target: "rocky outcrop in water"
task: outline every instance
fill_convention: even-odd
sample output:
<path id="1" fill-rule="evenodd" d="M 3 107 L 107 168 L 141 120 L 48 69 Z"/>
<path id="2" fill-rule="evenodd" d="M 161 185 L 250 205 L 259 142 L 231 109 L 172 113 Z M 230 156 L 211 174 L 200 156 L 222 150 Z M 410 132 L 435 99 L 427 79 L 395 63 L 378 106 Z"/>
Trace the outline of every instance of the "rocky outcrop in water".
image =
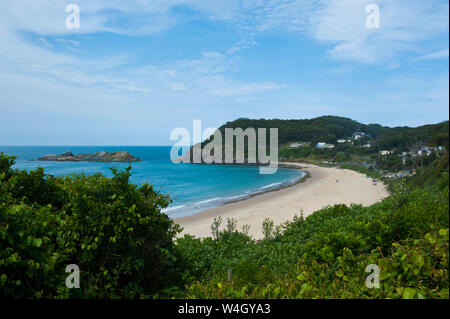
<path id="1" fill-rule="evenodd" d="M 37 159 L 39 161 L 64 161 L 75 162 L 79 161 L 98 162 L 141 162 L 140 159 L 133 156 L 126 151 L 120 151 L 112 153 L 104 151 L 91 154 L 83 154 L 75 155 L 71 152 L 67 152 L 60 155 L 52 154 L 46 155 Z"/>

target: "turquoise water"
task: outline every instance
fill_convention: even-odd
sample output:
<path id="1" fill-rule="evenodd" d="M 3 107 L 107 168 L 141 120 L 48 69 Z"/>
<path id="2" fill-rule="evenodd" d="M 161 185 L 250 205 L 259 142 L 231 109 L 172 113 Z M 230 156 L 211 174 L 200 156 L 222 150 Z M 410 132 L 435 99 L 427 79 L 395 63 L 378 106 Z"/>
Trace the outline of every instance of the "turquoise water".
<path id="1" fill-rule="evenodd" d="M 283 169 L 279 168 L 276 174 L 268 175 L 260 175 L 258 167 L 237 166 L 233 165 L 179 164 L 172 163 L 170 159 L 170 146 L 124 146 L 104 147 L 98 146 L 92 147 L 72 146 L 32 147 L 0 146 L 0 152 L 17 156 L 15 168 L 31 170 L 40 166 L 44 168 L 46 173 L 54 175 L 64 175 L 74 173 L 84 173 L 88 175 L 100 172 L 106 176 L 112 176 L 109 167 L 125 168 L 129 163 L 62 162 L 51 162 L 29 161 L 47 154 L 61 154 L 69 150 L 74 154 L 91 153 L 102 151 L 114 152 L 121 150 L 125 150 L 144 161 L 137 163 L 132 163 L 132 171 L 131 182 L 139 185 L 145 182 L 153 185 L 162 192 L 171 196 L 173 203 L 164 211 L 173 218 L 191 215 L 206 209 L 219 206 L 227 202 L 245 198 L 255 194 L 294 183 L 303 176 L 303 172 L 297 170 Z"/>

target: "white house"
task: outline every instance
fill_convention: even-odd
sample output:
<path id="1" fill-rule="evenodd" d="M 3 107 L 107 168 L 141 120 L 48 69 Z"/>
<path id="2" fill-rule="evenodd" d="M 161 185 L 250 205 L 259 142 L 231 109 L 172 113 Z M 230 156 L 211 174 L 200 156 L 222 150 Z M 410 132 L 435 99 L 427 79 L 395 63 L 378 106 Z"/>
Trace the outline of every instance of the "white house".
<path id="1" fill-rule="evenodd" d="M 297 148 L 305 146 L 307 146 L 310 144 L 307 142 L 299 142 L 297 143 L 293 143 L 289 146 L 292 148 Z"/>
<path id="2" fill-rule="evenodd" d="M 413 153 L 412 156 L 428 156 L 432 154 L 434 152 L 436 152 L 440 149 L 437 147 L 422 146 L 421 148 L 413 150 L 412 153 Z"/>
<path id="3" fill-rule="evenodd" d="M 345 143 L 348 141 L 345 139 L 339 139 L 338 138 L 337 143 L 342 144 L 340 143 Z"/>
<path id="4" fill-rule="evenodd" d="M 353 133 L 353 139 L 356 140 L 357 140 L 364 137 L 366 134 L 363 132 L 358 132 L 360 131 Z"/>
<path id="5" fill-rule="evenodd" d="M 384 155 L 388 155 L 392 153 L 392 152 L 387 150 L 383 150 L 379 152 L 380 154 L 384 156 Z"/>
<path id="6" fill-rule="evenodd" d="M 323 142 L 318 142 L 315 147 L 315 148 L 320 149 L 331 149 L 335 147 L 335 145 L 334 144 L 330 144 Z"/>

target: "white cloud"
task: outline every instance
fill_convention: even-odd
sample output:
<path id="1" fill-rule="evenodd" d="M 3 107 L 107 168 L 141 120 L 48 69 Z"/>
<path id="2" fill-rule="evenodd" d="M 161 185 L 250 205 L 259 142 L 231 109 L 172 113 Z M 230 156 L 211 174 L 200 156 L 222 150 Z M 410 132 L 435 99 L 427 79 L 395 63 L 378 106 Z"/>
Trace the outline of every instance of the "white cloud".
<path id="1" fill-rule="evenodd" d="M 86 34 L 98 32 L 111 32 L 123 34 L 146 34 L 158 32 L 172 27 L 175 22 L 175 18 L 168 13 L 172 7 L 187 1 L 139 0 L 129 0 L 125 1 L 115 0 L 102 1 L 96 0 L 79 0 L 75 2 L 80 8 L 81 23 L 79 29 L 66 29 L 65 21 L 67 14 L 65 9 L 69 2 L 57 0 L 3 0 L 0 6 L 0 20 L 3 25 L 11 26 L 16 30 L 35 33 L 43 35 L 59 35 Z"/>
<path id="2" fill-rule="evenodd" d="M 442 1 L 402 0 L 381 0 L 373 1 L 347 0 L 345 1 L 328 1 L 328 7 L 314 18 L 313 35 L 318 40 L 333 44 L 330 54 L 336 58 L 344 60 L 352 60 L 367 63 L 391 63 L 391 59 L 396 57 L 402 53 L 420 49 L 421 41 L 430 39 L 448 32 L 448 2 Z M 367 14 L 365 10 L 367 4 L 375 2 L 380 7 L 380 28 L 368 29 L 365 24 Z"/>
<path id="3" fill-rule="evenodd" d="M 5 29 L 0 29 L 0 42 L 9 44 L 0 48 L 0 60 L 1 72 L 5 74 L 19 74 L 44 79 L 51 79 L 58 82 L 61 81 L 74 85 L 83 87 L 102 88 L 114 91 L 121 90 L 130 91 L 139 91 L 144 89 L 121 77 L 106 76 L 105 72 L 130 61 L 125 57 L 121 56 L 103 57 L 96 59 L 81 58 L 76 55 L 57 53 L 51 50 L 52 47 L 45 38 L 40 37 L 37 42 L 44 44 L 40 46 L 26 40 L 15 32 L 9 32 Z"/>
<path id="4" fill-rule="evenodd" d="M 270 82 L 245 83 L 230 78 L 230 74 L 237 72 L 231 57 L 238 51 L 256 44 L 252 38 L 244 39 L 224 53 L 209 51 L 202 52 L 198 59 L 176 61 L 160 66 L 156 65 L 140 66 L 138 70 L 128 69 L 124 72 L 116 72 L 116 68 L 134 62 L 132 56 L 100 56 L 93 58 L 87 58 L 77 54 L 82 48 L 79 42 L 65 37 L 75 34 L 91 34 L 99 32 L 110 32 L 131 35 L 147 34 L 163 31 L 189 18 L 182 14 L 175 14 L 170 11 L 179 6 L 190 6 L 199 10 L 212 19 L 229 19 L 234 20 L 242 14 L 235 12 L 230 2 L 220 0 L 215 6 L 208 1 L 189 0 L 155 1 L 136 0 L 124 1 L 115 0 L 103 1 L 81 0 L 77 2 L 81 13 L 81 26 L 79 30 L 65 28 L 65 3 L 61 1 L 45 0 L 20 2 L 13 0 L 6 0 L 0 4 L 0 42 L 9 44 L 0 48 L 0 64 L 3 73 L 18 74 L 51 80 L 59 81 L 79 87 L 86 87 L 102 89 L 108 92 L 147 92 L 154 89 L 182 92 L 188 89 L 194 89 L 208 94 L 224 96 L 243 95 L 275 89 L 277 85 Z M 56 51 L 53 44 L 61 44 L 67 51 Z M 257 2 L 249 1 L 250 7 L 255 7 Z M 37 37 L 37 41 L 29 40 Z"/>
<path id="5" fill-rule="evenodd" d="M 66 29 L 65 24 L 65 2 L 56 0 L 30 0 L 26 1 L 4 0 L 0 5 L 0 29 L 5 28 L 13 32 L 30 32 L 45 36 L 88 34 L 99 32 L 110 32 L 129 35 L 137 35 L 157 33 L 171 28 L 179 24 L 202 16 L 208 19 L 221 21 L 237 29 L 243 36 L 243 40 L 229 50 L 230 55 L 244 48 L 255 45 L 254 36 L 267 32 L 292 32 L 311 36 L 332 46 L 329 51 L 331 56 L 338 59 L 369 63 L 383 63 L 405 52 L 417 50 L 422 41 L 427 40 L 448 31 L 448 2 L 440 0 L 425 1 L 421 0 L 256 0 L 131 0 L 124 1 L 116 0 L 103 1 L 83 0 L 77 1 L 81 12 L 81 29 Z M 380 7 L 381 21 L 381 29 L 368 29 L 365 25 L 366 13 L 365 8 L 368 3 L 375 3 Z M 189 7 L 189 14 L 182 10 Z"/>
<path id="6" fill-rule="evenodd" d="M 449 58 L 449 48 L 445 48 L 434 52 L 423 55 L 418 57 L 417 60 L 425 60 L 436 59 Z"/>
<path id="7" fill-rule="evenodd" d="M 231 79 L 230 74 L 239 71 L 232 56 L 226 54 L 213 51 L 206 51 L 201 53 L 201 57 L 197 59 L 187 60 L 180 60 L 164 65 L 149 65 L 130 70 L 130 76 L 135 79 L 140 83 L 145 83 L 150 86 L 153 90 L 170 94 L 187 91 L 195 92 L 204 96 L 209 95 L 214 96 L 236 98 L 276 90 L 285 86 L 271 81 L 247 82 Z"/>
<path id="8" fill-rule="evenodd" d="M 256 46 L 259 36 L 285 34 L 311 38 L 325 44 L 331 57 L 345 62 L 336 67 L 333 74 L 350 73 L 362 63 L 389 65 L 399 65 L 403 54 L 412 52 L 419 56 L 418 60 L 448 58 L 448 49 L 436 51 L 436 40 L 432 45 L 427 43 L 448 32 L 448 2 L 436 0 L 233 0 L 77 0 L 81 11 L 81 28 L 69 30 L 65 26 L 65 6 L 68 2 L 57 0 L 1 0 L 0 7 L 0 109 L 9 115 L 1 118 L 0 133 L 32 130 L 22 136 L 42 135 L 41 141 L 57 144 L 70 143 L 103 143 L 107 140 L 125 144 L 146 130 L 165 136 L 162 128 L 177 117 L 179 121 L 190 121 L 192 117 L 209 116 L 217 126 L 225 120 L 232 120 L 237 114 L 245 116 L 277 116 L 282 113 L 295 117 L 302 116 L 301 111 L 309 110 L 311 116 L 337 111 L 346 116 L 366 114 L 374 115 L 387 104 L 407 114 L 410 121 L 415 113 L 421 121 L 429 120 L 419 114 L 425 107 L 431 121 L 444 115 L 442 105 L 448 102 L 448 74 L 437 78 L 419 75 L 392 79 L 388 86 L 373 93 L 374 100 L 353 92 L 327 92 L 324 86 L 310 92 L 303 87 L 293 87 L 271 80 L 271 74 L 252 80 L 244 80 L 241 76 L 242 65 L 238 55 L 245 49 Z M 195 19 L 209 19 L 234 29 L 242 38 L 227 49 L 205 48 L 194 57 L 149 64 L 140 60 L 131 52 L 92 55 L 84 45 L 83 38 L 95 37 L 100 33 L 114 33 L 130 36 L 136 36 L 160 33 Z M 366 3 L 377 3 L 381 10 L 381 28 L 368 30 L 365 26 Z M 76 135 L 78 125 L 87 132 L 81 141 L 63 130 L 72 123 L 77 123 L 70 131 Z M 14 128 L 23 116 L 25 123 L 22 128 Z M 92 141 L 90 137 L 100 133 L 105 135 Z M 391 123 L 401 123 L 404 119 L 394 118 Z M 131 139 L 121 138 L 128 131 Z M 355 107 L 355 105 L 373 105 L 373 107 Z M 146 143 L 144 136 L 140 143 Z"/>
<path id="9" fill-rule="evenodd" d="M 397 63 L 392 60 L 408 52 L 420 52 L 427 43 L 423 42 L 448 34 L 449 8 L 448 1 L 438 0 L 425 1 L 421 0 L 270 0 L 263 1 L 256 0 L 218 0 L 213 2 L 209 1 L 188 1 L 210 19 L 225 21 L 249 37 L 268 32 L 286 32 L 312 36 L 316 40 L 333 46 L 329 51 L 332 57 L 340 60 L 391 65 Z M 369 4 L 376 4 L 380 9 L 381 25 L 379 29 L 370 29 L 366 27 L 366 19 L 368 15 L 365 8 Z"/>

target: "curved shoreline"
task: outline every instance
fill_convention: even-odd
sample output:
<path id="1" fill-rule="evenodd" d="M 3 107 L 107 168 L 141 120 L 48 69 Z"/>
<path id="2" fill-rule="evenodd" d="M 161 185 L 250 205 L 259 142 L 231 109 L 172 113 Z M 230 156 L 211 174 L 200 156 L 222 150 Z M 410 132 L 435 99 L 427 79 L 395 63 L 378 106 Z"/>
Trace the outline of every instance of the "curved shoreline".
<path id="1" fill-rule="evenodd" d="M 310 164 L 296 163 L 279 163 L 285 165 L 295 167 L 309 173 L 310 177 L 291 185 L 257 194 L 249 198 L 227 203 L 221 206 L 203 211 L 194 215 L 175 219 L 176 223 L 180 224 L 184 229 L 180 235 L 189 234 L 199 237 L 211 237 L 210 227 L 215 217 L 222 217 L 222 228 L 226 225 L 226 218 L 233 218 L 237 220 L 237 226 L 240 230 L 244 224 L 250 225 L 249 235 L 257 239 L 262 239 L 262 223 L 265 218 L 270 218 L 278 225 L 292 219 L 295 215 L 299 215 L 302 209 L 304 217 L 328 205 L 341 204 L 361 204 L 365 207 L 381 200 L 389 195 L 383 182 L 372 183 L 372 180 L 357 172 L 345 169 L 330 167 L 323 167 Z"/>
<path id="2" fill-rule="evenodd" d="M 256 196 L 290 187 L 304 181 L 311 176 L 309 173 L 299 167 L 295 166 L 280 164 L 278 169 L 282 169 L 299 171 L 299 176 L 291 177 L 276 183 L 264 185 L 254 190 L 239 194 L 225 197 L 220 197 L 203 200 L 199 202 L 194 202 L 167 208 L 162 210 L 163 213 L 170 214 L 176 213 L 179 211 L 183 212 L 183 215 L 171 218 L 176 220 L 181 218 L 194 216 L 208 210 L 224 206 L 228 204 L 247 200 Z M 207 203 L 207 202 L 211 205 L 195 206 L 197 205 Z M 242 164 L 236 164 L 236 166 L 240 166 Z M 233 164 L 225 164 L 229 166 Z M 216 165 L 223 165 L 221 164 L 213 164 Z"/>

